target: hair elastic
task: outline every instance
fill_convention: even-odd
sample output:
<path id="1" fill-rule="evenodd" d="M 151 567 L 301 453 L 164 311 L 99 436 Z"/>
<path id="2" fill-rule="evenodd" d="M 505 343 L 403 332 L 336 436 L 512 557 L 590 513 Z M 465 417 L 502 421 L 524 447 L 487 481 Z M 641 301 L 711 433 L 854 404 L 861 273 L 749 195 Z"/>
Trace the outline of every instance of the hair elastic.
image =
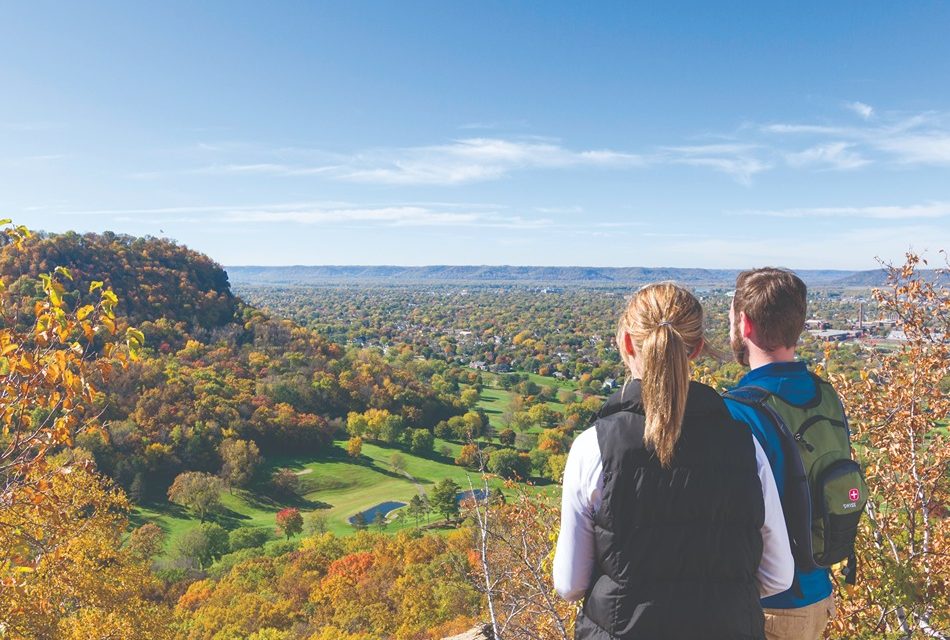
<path id="1" fill-rule="evenodd" d="M 657 326 L 672 326 L 672 324 L 671 322 L 667 320 L 662 320 L 664 321 L 660 321 Z"/>

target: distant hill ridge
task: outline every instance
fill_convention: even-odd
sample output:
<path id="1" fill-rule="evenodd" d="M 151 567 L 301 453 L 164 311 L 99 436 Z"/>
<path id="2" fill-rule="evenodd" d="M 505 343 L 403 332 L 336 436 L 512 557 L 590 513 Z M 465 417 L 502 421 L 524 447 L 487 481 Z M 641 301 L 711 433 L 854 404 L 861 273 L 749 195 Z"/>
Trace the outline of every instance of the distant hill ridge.
<path id="1" fill-rule="evenodd" d="M 731 269 L 622 267 L 492 266 L 465 266 L 437 265 L 416 267 L 396 266 L 325 266 L 226 266 L 231 284 L 267 285 L 314 284 L 348 282 L 368 282 L 401 284 L 420 283 L 510 283 L 536 284 L 583 284 L 601 286 L 617 286 L 638 285 L 654 281 L 671 280 L 694 286 L 732 286 L 739 270 Z M 886 283 L 886 272 L 882 269 L 864 271 L 830 270 L 801 270 L 796 271 L 810 286 L 878 286 Z"/>

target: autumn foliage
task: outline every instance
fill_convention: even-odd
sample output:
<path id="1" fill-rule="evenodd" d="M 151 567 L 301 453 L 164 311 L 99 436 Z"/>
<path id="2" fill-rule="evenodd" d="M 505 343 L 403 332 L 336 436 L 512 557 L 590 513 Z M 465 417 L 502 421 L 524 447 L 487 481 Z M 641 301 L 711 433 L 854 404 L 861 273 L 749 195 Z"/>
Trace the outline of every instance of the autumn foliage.
<path id="1" fill-rule="evenodd" d="M 363 532 L 343 538 L 327 533 L 304 539 L 297 551 L 275 557 L 256 557 L 237 564 L 220 578 L 195 581 L 179 599 L 176 609 L 180 637 L 198 640 L 224 637 L 311 638 L 395 638 L 403 640 L 437 639 L 472 627 L 480 610 L 480 598 L 468 581 L 466 559 L 467 537 L 461 534 L 417 536 L 406 533 L 391 535 Z"/>
<path id="2" fill-rule="evenodd" d="M 150 596 L 156 585 L 144 559 L 129 548 L 120 548 L 129 506 L 124 496 L 96 474 L 89 457 L 72 449 L 78 434 L 100 428 L 97 411 L 100 384 L 135 358 L 144 340 L 140 332 L 129 327 L 122 331 L 114 311 L 119 299 L 101 281 L 91 281 L 81 296 L 67 295 L 67 284 L 75 279 L 68 269 L 58 267 L 41 275 L 31 288 L 22 277 L 17 288 L 0 281 L 0 421 L 0 479 L 0 629 L 12 638 L 128 637 L 140 628 L 142 638 L 162 638 L 160 608 Z M 2 255 L 17 254 L 30 236 L 25 227 L 4 227 L 7 242 Z"/>
<path id="3" fill-rule="evenodd" d="M 950 433 L 948 429 L 950 377 L 950 291 L 935 278 L 925 278 L 917 271 L 922 259 L 911 253 L 904 265 L 890 268 L 891 284 L 873 293 L 884 316 L 894 318 L 906 339 L 897 350 L 876 355 L 874 363 L 855 378 L 831 370 L 831 378 L 847 407 L 857 457 L 865 466 L 870 495 L 858 542 L 858 582 L 855 588 L 839 588 L 839 614 L 830 637 L 867 638 L 946 638 L 950 632 Z"/>
<path id="4" fill-rule="evenodd" d="M 298 509 L 294 508 L 287 508 L 277 512 L 275 518 L 277 527 L 279 532 L 286 536 L 287 539 L 302 532 L 303 530 L 303 518 Z"/>

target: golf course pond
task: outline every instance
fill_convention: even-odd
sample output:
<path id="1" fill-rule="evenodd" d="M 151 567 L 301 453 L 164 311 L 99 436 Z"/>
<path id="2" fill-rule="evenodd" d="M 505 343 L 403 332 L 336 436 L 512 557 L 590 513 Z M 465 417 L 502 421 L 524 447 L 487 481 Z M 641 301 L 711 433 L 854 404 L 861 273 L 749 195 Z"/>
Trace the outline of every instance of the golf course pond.
<path id="1" fill-rule="evenodd" d="M 392 512 L 407 505 L 407 502 L 395 501 L 386 501 L 361 512 L 365 523 L 369 524 L 376 522 L 377 518 L 381 515 L 385 518 Z M 473 491 L 470 490 L 457 493 L 456 498 L 457 502 L 461 502 L 466 499 L 470 498 L 474 495 L 476 499 L 480 501 L 485 499 L 486 493 L 485 489 L 477 489 Z M 349 523 L 353 524 L 355 519 L 359 513 L 347 519 Z"/>
<path id="2" fill-rule="evenodd" d="M 364 518 L 364 522 L 369 523 L 375 522 L 380 515 L 387 517 L 389 513 L 402 507 L 406 506 L 407 502 L 393 501 L 387 501 L 376 505 L 362 512 Z M 353 525 L 356 514 L 348 519 L 349 523 Z"/>

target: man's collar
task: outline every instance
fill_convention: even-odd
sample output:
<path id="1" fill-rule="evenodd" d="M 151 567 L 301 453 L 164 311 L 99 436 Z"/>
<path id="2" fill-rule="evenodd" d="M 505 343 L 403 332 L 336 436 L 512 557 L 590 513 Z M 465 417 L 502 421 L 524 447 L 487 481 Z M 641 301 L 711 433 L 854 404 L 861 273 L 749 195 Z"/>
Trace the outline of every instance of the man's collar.
<path id="1" fill-rule="evenodd" d="M 793 361 L 789 362 L 778 362 L 770 363 L 749 371 L 740 382 L 740 386 L 752 383 L 757 380 L 767 377 L 786 376 L 807 373 L 807 366 L 804 362 L 798 361 Z"/>

